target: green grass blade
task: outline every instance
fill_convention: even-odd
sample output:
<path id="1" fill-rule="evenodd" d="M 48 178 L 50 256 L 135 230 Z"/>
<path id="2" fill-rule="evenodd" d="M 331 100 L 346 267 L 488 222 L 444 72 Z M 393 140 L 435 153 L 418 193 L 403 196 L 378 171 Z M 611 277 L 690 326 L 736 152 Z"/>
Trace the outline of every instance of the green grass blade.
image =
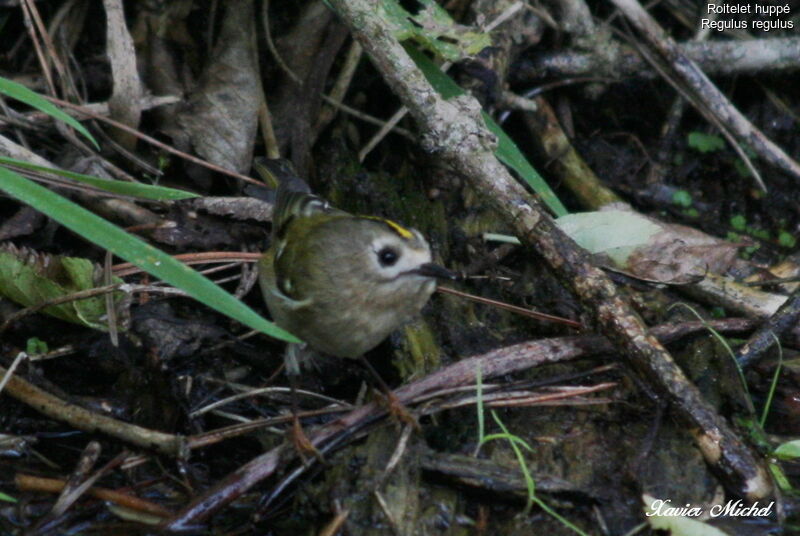
<path id="1" fill-rule="evenodd" d="M 492 434 L 499 439 L 504 439 L 508 440 L 518 462 L 527 486 L 528 494 L 528 502 L 525 509 L 524 514 L 527 515 L 532 505 L 535 504 L 566 527 L 575 532 L 581 536 L 589 536 L 584 531 L 559 514 L 535 494 L 535 482 L 524 457 L 518 446 L 523 445 L 532 450 L 530 446 L 521 438 L 510 433 L 496 412 L 492 409 L 491 413 L 494 420 L 502 430 L 502 434 Z M 487 436 L 487 440 L 492 436 Z"/>
<path id="2" fill-rule="evenodd" d="M 779 339 L 775 335 L 774 333 L 771 333 L 772 337 L 775 339 L 778 351 L 778 363 L 776 367 L 762 412 L 759 422 L 760 427 L 763 429 L 767 420 L 779 379 L 783 364 L 783 356 L 782 345 Z"/>
<path id="3" fill-rule="evenodd" d="M 487 113 L 481 112 L 487 128 L 498 137 L 498 146 L 495 154 L 501 161 L 519 174 L 530 186 L 557 217 L 568 214 L 567 210 L 549 186 L 528 161 L 516 145 L 497 123 L 487 114 Z M 464 90 L 460 87 L 423 53 L 412 46 L 406 45 L 406 50 L 434 88 L 446 99 L 448 99 L 464 94 Z"/>
<path id="4" fill-rule="evenodd" d="M 276 338 L 291 342 L 300 342 L 295 337 L 260 316 L 254 311 L 205 277 L 161 251 L 149 245 L 89 211 L 8 169 L 0 167 L 0 189 L 55 220 L 84 238 L 128 261 L 168 283 L 183 290 L 195 299 L 252 328 Z"/>
<path id="5" fill-rule="evenodd" d="M 736 369 L 744 391 L 748 411 L 751 415 L 755 415 L 755 406 L 742 368 L 736 358 L 736 355 L 727 340 L 718 332 L 692 307 L 686 303 L 680 302 L 672 304 L 668 307 L 668 311 L 678 307 L 683 307 L 696 317 L 712 335 L 723 347 L 732 360 Z"/>
<path id="6" fill-rule="evenodd" d="M 0 76 L 0 92 L 10 97 L 20 101 L 58 120 L 65 122 L 83 135 L 93 143 L 95 147 L 99 149 L 99 145 L 92 135 L 75 119 L 64 112 L 40 95 L 20 84 Z"/>
<path id="7" fill-rule="evenodd" d="M 515 442 L 529 451 L 534 453 L 533 449 L 525 440 L 518 436 L 512 434 L 506 433 L 496 433 L 494 434 L 490 434 L 485 436 L 482 443 L 486 443 L 490 441 L 497 440 L 506 440 L 510 442 Z"/>
<path id="8" fill-rule="evenodd" d="M 528 501 L 524 512 L 528 513 L 536 497 L 535 488 L 535 481 L 530 472 L 525 459 L 517 444 L 517 441 L 508 441 L 516 457 L 523 475 L 528 491 Z M 522 443 L 526 444 L 522 438 L 512 435 L 497 414 L 493 409 L 491 415 L 502 431 L 502 435 L 506 437 L 517 437 Z"/>
<path id="9" fill-rule="evenodd" d="M 790 493 L 795 494 L 795 491 L 788 477 L 781 467 L 776 463 L 768 463 L 768 468 L 776 484 L 778 485 L 779 489 L 786 493 Z"/>
<path id="10" fill-rule="evenodd" d="M 549 186 L 528 161 L 508 135 L 501 128 L 486 112 L 481 112 L 488 129 L 498 137 L 498 147 L 495 155 L 504 163 L 516 171 L 530 186 L 550 209 L 557 218 L 568 214 L 567 209 Z"/>
<path id="11" fill-rule="evenodd" d="M 477 455 L 481 446 L 485 441 L 485 417 L 483 401 L 483 393 L 482 372 L 480 364 L 478 362 L 476 369 L 476 397 L 477 401 L 476 405 L 478 425 L 478 443 L 475 449 L 474 456 L 478 456 Z"/>
<path id="12" fill-rule="evenodd" d="M 187 191 L 166 187 L 106 179 L 77 173 L 70 171 L 42 166 L 11 158 L 0 157 L 0 164 L 6 164 L 30 170 L 55 174 L 116 194 L 144 199 L 160 201 L 168 201 L 199 197 L 198 195 Z"/>

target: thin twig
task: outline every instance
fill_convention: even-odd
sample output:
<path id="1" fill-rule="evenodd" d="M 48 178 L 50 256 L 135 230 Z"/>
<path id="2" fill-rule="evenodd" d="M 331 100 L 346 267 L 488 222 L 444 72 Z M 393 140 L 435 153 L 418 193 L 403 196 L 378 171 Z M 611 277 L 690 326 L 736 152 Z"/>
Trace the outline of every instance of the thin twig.
<path id="1" fill-rule="evenodd" d="M 325 107 L 321 109 L 314 128 L 315 135 L 318 135 L 330 122 L 335 116 L 335 112 L 334 108 L 339 108 L 344 110 L 342 103 L 358 66 L 363 53 L 361 46 L 355 39 L 351 44 L 345 57 L 344 64 L 328 97 L 323 95 L 324 99 L 335 107 Z M 383 121 L 378 120 L 382 125 Z"/>
<path id="2" fill-rule="evenodd" d="M 370 115 L 337 101 L 326 95 L 322 95 L 323 99 L 334 107 L 339 109 L 346 113 L 363 121 L 378 126 L 385 127 L 388 123 L 387 121 Z M 414 141 L 418 138 L 410 131 L 401 127 L 393 126 L 390 131 Z"/>
<path id="3" fill-rule="evenodd" d="M 209 263 L 230 262 L 256 262 L 264 255 L 260 253 L 240 252 L 221 252 L 204 252 L 180 254 L 174 255 L 173 258 L 189 265 Z M 131 263 L 127 262 L 114 265 L 112 269 L 115 275 L 121 277 L 139 273 L 145 271 Z"/>
<path id="4" fill-rule="evenodd" d="M 394 470 L 402 458 L 407 449 L 408 441 L 413 431 L 413 427 L 409 425 L 404 425 L 400 438 L 388 462 L 375 487 L 376 490 L 381 488 L 389 476 Z"/>
<path id="5" fill-rule="evenodd" d="M 68 78 L 67 71 L 62 62 L 58 54 L 54 43 L 46 27 L 43 22 L 37 7 L 33 0 L 23 0 L 29 10 L 33 21 L 45 46 L 49 53 L 49 57 L 52 61 L 55 68 L 63 84 L 67 84 Z M 62 88 L 66 90 L 68 88 Z"/>
<path id="6" fill-rule="evenodd" d="M 167 455 L 176 456 L 184 451 L 184 441 L 182 437 L 153 430 L 121 421 L 86 409 L 63 400 L 19 377 L 8 374 L 8 370 L 0 366 L 0 374 L 8 378 L 4 393 L 11 396 L 51 418 L 68 423 L 75 428 L 93 433 L 100 432 L 145 449 L 152 449 Z"/>
<path id="7" fill-rule="evenodd" d="M 119 346 L 118 330 L 116 308 L 113 294 L 109 292 L 105 294 L 105 305 L 109 337 L 112 344 L 115 348 Z M 106 251 L 103 268 L 103 283 L 109 288 L 112 284 L 113 274 L 111 268 L 114 254 L 110 251 Z"/>
<path id="8" fill-rule="evenodd" d="M 779 342 L 779 338 L 788 330 L 797 325 L 800 314 L 800 288 L 797 288 L 792 294 L 779 308 L 748 340 L 736 353 L 736 359 L 740 366 L 744 367 L 752 365 L 765 356 L 768 350 L 774 345 Z"/>
<path id="9" fill-rule="evenodd" d="M 120 289 L 121 283 L 108 285 L 84 290 L 54 298 L 51 298 L 39 303 L 20 310 L 8 317 L 0 326 L 0 335 L 2 335 L 9 326 L 20 319 L 48 307 L 85 299 L 113 292 Z"/>
<path id="10" fill-rule="evenodd" d="M 28 356 L 25 352 L 19 352 L 12 363 L 7 370 L 0 381 L 0 394 L 8 382 L 12 377 L 14 373 L 18 367 Z"/>
<path id="11" fill-rule="evenodd" d="M 273 126 L 271 113 L 263 90 L 263 86 L 260 86 L 260 92 L 262 101 L 259 110 L 259 123 L 266 151 L 267 158 L 274 159 L 280 158 L 279 145 L 276 138 Z"/>
<path id="12" fill-rule="evenodd" d="M 57 95 L 56 88 L 43 51 L 34 27 L 33 17 L 30 11 L 30 7 L 29 2 L 32 0 L 22 0 L 21 5 L 24 17 L 24 24 L 29 33 L 32 42 L 49 91 L 53 96 Z"/>
<path id="13" fill-rule="evenodd" d="M 399 527 L 390 510 L 388 505 L 382 495 L 378 490 L 374 490 L 373 495 L 381 510 L 385 516 L 392 531 L 396 536 L 400 536 L 400 531 Z"/>
<path id="14" fill-rule="evenodd" d="M 186 160 L 219 173 L 227 175 L 252 184 L 263 186 L 263 183 L 252 178 L 211 163 L 207 161 L 176 149 L 171 146 L 138 131 L 124 124 L 86 109 L 83 107 L 57 98 L 45 96 L 48 100 L 58 105 L 72 109 L 88 117 L 98 120 L 130 133 L 142 140 L 163 150 Z"/>
<path id="15" fill-rule="evenodd" d="M 319 532 L 318 536 L 334 536 L 338 534 L 342 526 L 347 519 L 350 513 L 350 509 L 343 509 L 337 513 L 335 517 L 325 526 Z"/>
<path id="16" fill-rule="evenodd" d="M 549 314 L 539 312 L 495 300 L 474 295 L 460 291 L 447 287 L 438 286 L 436 291 L 446 294 L 454 295 L 470 301 L 492 306 L 532 318 L 543 321 L 553 322 L 566 325 L 573 328 L 582 329 L 585 327 L 579 322 Z"/>
<path id="17" fill-rule="evenodd" d="M 90 487 L 87 493 L 101 500 L 110 501 L 125 507 L 164 517 L 172 515 L 171 511 L 155 503 L 115 490 L 99 487 Z M 47 478 L 23 474 L 17 474 L 14 479 L 16 487 L 22 491 L 29 491 L 59 493 L 65 485 L 65 481 L 61 479 Z"/>
<path id="18" fill-rule="evenodd" d="M 269 21 L 269 14 L 270 0 L 264 0 L 262 3 L 262 22 L 264 29 L 267 45 L 270 52 L 273 58 L 277 64 L 294 83 L 298 85 L 302 85 L 302 81 L 300 79 L 285 62 L 277 50 L 272 39 Z"/>
<path id="19" fill-rule="evenodd" d="M 291 392 L 291 388 L 281 387 L 266 387 L 262 388 L 249 388 L 245 391 L 216 401 L 215 402 L 193 411 L 189 415 L 190 418 L 196 418 L 212 410 L 239 400 L 258 396 L 268 394 L 278 393 L 287 394 Z M 341 409 L 352 409 L 352 405 L 346 403 L 336 399 L 310 391 L 301 390 L 297 389 L 295 392 L 306 396 L 334 404 Z"/>
<path id="20" fill-rule="evenodd" d="M 386 122 L 372 138 L 367 143 L 359 152 L 358 157 L 359 162 L 363 162 L 367 156 L 380 142 L 388 133 L 392 131 L 408 112 L 408 109 L 403 106 L 389 118 Z"/>

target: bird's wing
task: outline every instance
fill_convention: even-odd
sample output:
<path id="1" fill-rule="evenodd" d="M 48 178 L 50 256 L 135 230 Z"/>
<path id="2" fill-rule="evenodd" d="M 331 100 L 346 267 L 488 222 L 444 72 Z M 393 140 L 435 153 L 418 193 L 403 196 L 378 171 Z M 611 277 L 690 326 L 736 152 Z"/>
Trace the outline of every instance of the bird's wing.
<path id="1" fill-rule="evenodd" d="M 296 191 L 291 190 L 282 183 L 279 187 L 272 219 L 272 234 L 273 240 L 282 240 L 286 235 L 288 226 L 296 219 L 307 217 L 321 213 L 340 213 L 341 211 L 335 209 L 325 200 L 308 192 Z"/>
<path id="2" fill-rule="evenodd" d="M 273 299 L 280 302 L 279 306 L 286 309 L 295 310 L 310 306 L 313 303 L 311 298 L 301 299 L 296 299 L 282 291 L 279 284 L 279 277 L 276 273 L 275 258 L 275 251 L 271 248 L 262 257 L 259 261 L 258 266 L 259 277 L 264 295 L 268 295 Z M 267 299 L 268 303 L 273 300 Z"/>

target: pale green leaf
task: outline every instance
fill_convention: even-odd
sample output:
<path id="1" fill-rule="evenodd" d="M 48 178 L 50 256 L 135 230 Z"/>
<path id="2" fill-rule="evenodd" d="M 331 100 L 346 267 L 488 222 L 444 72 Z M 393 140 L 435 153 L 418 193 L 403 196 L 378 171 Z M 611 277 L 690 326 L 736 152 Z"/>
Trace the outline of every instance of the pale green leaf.
<path id="1" fill-rule="evenodd" d="M 723 138 L 717 135 L 707 134 L 695 131 L 688 134 L 688 145 L 692 148 L 702 153 L 716 152 L 721 150 L 726 146 Z"/>
<path id="2" fill-rule="evenodd" d="M 556 219 L 556 224 L 579 245 L 593 254 L 603 253 L 607 255 L 619 266 L 626 266 L 628 258 L 638 247 L 648 244 L 651 237 L 661 231 L 661 227 L 643 216 L 631 211 L 610 210 L 570 214 Z"/>
<path id="3" fill-rule="evenodd" d="M 0 251 L 0 294 L 25 307 L 35 306 L 46 301 L 56 299 L 98 286 L 95 282 L 100 273 L 100 267 L 85 259 L 32 253 L 26 250 L 18 250 L 12 247 L 7 247 Z M 105 331 L 107 326 L 103 319 L 106 313 L 105 299 L 101 295 L 50 306 L 43 309 L 42 312 L 69 322 Z M 117 293 L 115 297 L 120 298 L 122 293 Z M 114 282 L 122 282 L 118 277 Z"/>
<path id="4" fill-rule="evenodd" d="M 775 449 L 774 454 L 779 457 L 785 459 L 793 459 L 800 458 L 800 440 L 795 440 L 787 442 L 780 445 Z"/>

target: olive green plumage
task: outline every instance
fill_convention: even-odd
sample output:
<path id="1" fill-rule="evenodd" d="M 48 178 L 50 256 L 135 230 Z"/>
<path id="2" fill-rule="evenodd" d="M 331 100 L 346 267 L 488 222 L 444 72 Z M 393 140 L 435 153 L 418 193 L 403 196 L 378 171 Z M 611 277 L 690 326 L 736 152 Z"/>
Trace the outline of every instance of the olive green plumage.
<path id="1" fill-rule="evenodd" d="M 340 357 L 357 358 L 380 343 L 390 332 L 413 319 L 420 311 L 436 288 L 436 277 L 453 277 L 450 272 L 432 263 L 430 246 L 418 231 L 405 228 L 391 221 L 368 216 L 357 216 L 332 208 L 323 200 L 284 182 L 279 189 L 273 216 L 272 245 L 259 262 L 259 279 L 266 304 L 276 323 L 308 343 L 314 350 Z"/>

